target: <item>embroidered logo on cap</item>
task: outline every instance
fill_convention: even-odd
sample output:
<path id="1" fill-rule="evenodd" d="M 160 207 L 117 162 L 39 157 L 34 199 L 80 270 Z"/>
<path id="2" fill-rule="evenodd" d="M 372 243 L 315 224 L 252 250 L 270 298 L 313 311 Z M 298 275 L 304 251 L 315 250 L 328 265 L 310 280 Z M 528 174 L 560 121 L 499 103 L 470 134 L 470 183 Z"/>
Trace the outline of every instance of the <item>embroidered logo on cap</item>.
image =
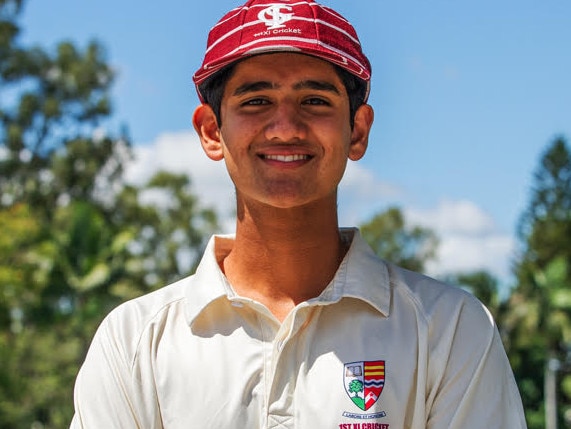
<path id="1" fill-rule="evenodd" d="M 367 361 L 348 363 L 344 365 L 344 384 L 346 392 L 354 403 L 363 411 L 369 410 L 377 401 L 383 389 L 385 381 L 385 361 Z"/>
<path id="2" fill-rule="evenodd" d="M 293 13 L 282 13 L 282 10 L 291 11 L 292 7 L 286 5 L 274 4 L 262 10 L 258 15 L 258 19 L 265 23 L 268 27 L 268 29 L 276 29 L 285 27 L 284 23 L 292 19 L 294 15 Z"/>

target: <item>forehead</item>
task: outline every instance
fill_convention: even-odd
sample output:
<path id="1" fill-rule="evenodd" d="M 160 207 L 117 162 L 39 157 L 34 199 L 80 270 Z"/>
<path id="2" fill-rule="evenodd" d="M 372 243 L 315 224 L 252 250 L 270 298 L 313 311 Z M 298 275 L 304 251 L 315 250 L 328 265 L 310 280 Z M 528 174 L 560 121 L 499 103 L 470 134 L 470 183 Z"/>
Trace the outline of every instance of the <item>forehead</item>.
<path id="1" fill-rule="evenodd" d="M 237 63 L 229 80 L 227 86 L 241 85 L 245 82 L 254 81 L 267 81 L 272 83 L 277 86 L 288 85 L 294 85 L 302 81 L 316 81 L 327 82 L 341 89 L 343 85 L 342 81 L 335 68 L 332 64 L 324 60 L 304 54 L 292 53 L 273 53 L 258 55 L 248 58 Z"/>

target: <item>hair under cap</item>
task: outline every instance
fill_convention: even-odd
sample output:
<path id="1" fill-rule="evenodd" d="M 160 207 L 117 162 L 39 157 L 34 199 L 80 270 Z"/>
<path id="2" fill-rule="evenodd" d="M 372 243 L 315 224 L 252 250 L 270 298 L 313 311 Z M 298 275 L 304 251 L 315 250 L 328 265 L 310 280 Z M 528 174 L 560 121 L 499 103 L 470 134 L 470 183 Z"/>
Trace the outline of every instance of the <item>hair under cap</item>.
<path id="1" fill-rule="evenodd" d="M 234 62 L 253 55 L 276 52 L 298 52 L 320 58 L 341 67 L 367 83 L 367 91 L 365 102 L 368 95 L 371 72 L 371 64 L 362 51 L 361 45 L 355 30 L 351 24 L 337 12 L 312 0 L 250 0 L 243 5 L 228 12 L 211 30 L 208 37 L 206 53 L 201 67 L 192 77 L 202 101 L 199 85 L 220 70 Z"/>

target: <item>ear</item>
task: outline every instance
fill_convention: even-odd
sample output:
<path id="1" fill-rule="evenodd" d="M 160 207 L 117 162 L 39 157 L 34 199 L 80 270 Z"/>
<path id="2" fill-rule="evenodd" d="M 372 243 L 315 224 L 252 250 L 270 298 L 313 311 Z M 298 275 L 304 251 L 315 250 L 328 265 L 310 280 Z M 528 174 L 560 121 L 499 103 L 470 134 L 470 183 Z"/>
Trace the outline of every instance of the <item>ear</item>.
<path id="1" fill-rule="evenodd" d="M 215 113 L 209 105 L 205 104 L 200 104 L 195 110 L 192 119 L 193 125 L 200 139 L 204 151 L 209 158 L 216 161 L 223 160 L 224 156 L 223 146 L 221 140 L 220 130 L 217 121 Z"/>
<path id="2" fill-rule="evenodd" d="M 370 130 L 374 119 L 374 112 L 371 106 L 367 104 L 363 104 L 356 110 L 354 121 L 354 126 L 351 135 L 351 144 L 348 157 L 351 160 L 355 161 L 361 159 L 364 155 L 367 149 Z"/>

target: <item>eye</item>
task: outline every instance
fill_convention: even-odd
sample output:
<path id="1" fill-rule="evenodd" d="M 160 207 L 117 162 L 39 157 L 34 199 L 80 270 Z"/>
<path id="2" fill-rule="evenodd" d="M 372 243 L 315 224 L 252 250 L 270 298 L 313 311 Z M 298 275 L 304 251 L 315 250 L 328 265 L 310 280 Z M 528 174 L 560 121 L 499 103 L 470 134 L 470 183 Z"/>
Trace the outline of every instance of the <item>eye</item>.
<path id="1" fill-rule="evenodd" d="M 330 104 L 328 101 L 322 98 L 318 97 L 310 97 L 303 101 L 303 104 L 308 105 L 317 106 L 321 106 L 321 105 L 325 106 L 329 106 Z"/>
<path id="2" fill-rule="evenodd" d="M 245 101 L 241 103 L 241 106 L 247 107 L 248 106 L 260 106 L 269 104 L 269 101 L 263 98 L 253 98 Z"/>

